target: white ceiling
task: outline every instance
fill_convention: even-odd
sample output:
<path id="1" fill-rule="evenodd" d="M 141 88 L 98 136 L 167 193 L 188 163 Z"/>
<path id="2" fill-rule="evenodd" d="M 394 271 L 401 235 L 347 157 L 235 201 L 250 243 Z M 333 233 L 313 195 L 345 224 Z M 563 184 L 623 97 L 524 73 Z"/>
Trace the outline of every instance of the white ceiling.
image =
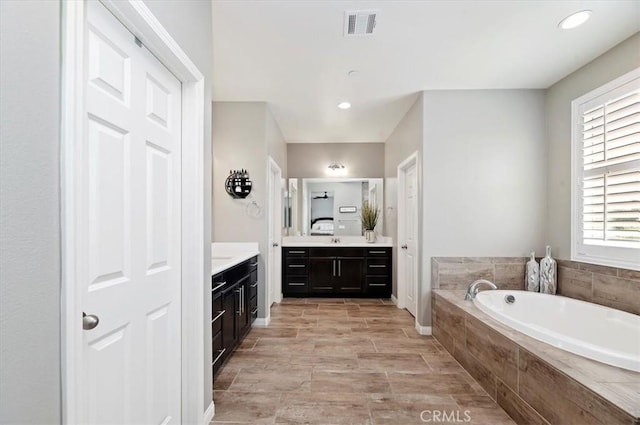
<path id="1" fill-rule="evenodd" d="M 349 1 L 305 0 L 269 1 L 213 0 L 214 51 L 213 94 L 216 101 L 268 101 L 287 142 L 384 142 L 422 89 L 546 88 L 640 30 L 640 0 L 585 1 L 581 0 L 529 1 Z M 343 33 L 344 10 L 379 9 L 377 26 L 372 36 L 344 38 Z M 557 28 L 558 22 L 569 14 L 584 9 L 593 10 L 592 18 L 580 28 L 564 31 Z M 335 106 L 345 99 L 354 105 L 348 110 L 340 110 Z M 359 76 L 347 77 L 349 70 L 359 70 Z"/>

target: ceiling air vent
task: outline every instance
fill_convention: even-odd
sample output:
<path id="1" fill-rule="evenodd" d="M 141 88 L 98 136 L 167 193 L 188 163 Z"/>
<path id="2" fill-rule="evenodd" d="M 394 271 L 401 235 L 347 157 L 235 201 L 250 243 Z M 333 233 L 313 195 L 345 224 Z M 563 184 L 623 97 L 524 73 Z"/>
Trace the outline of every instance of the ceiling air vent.
<path id="1" fill-rule="evenodd" d="M 344 36 L 348 36 L 371 35 L 376 25 L 376 18 L 379 11 L 375 10 L 364 10 L 360 11 L 345 11 L 345 21 Z"/>

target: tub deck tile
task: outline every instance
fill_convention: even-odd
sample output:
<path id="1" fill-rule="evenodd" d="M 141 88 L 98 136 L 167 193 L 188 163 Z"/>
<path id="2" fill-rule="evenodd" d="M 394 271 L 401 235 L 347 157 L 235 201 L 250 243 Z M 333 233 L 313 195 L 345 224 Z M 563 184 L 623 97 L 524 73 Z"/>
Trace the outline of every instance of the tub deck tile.
<path id="1" fill-rule="evenodd" d="M 594 361 L 559 349 L 525 335 L 492 319 L 469 302 L 463 300 L 464 291 L 435 290 L 435 304 L 436 314 L 455 315 L 465 314 L 469 317 L 463 330 L 457 329 L 457 335 L 466 335 L 462 340 L 448 334 L 449 329 L 445 327 L 452 320 L 435 320 L 433 332 L 435 337 L 485 389 L 490 394 L 520 423 L 538 423 L 530 410 L 542 416 L 550 423 L 565 423 L 640 424 L 640 374 Z M 489 348 L 502 337 L 518 345 L 516 380 L 504 377 L 504 373 L 510 369 L 503 364 L 496 368 L 496 364 L 504 359 L 505 353 L 498 355 L 482 348 Z M 500 334 L 500 338 L 495 338 L 494 333 Z"/>

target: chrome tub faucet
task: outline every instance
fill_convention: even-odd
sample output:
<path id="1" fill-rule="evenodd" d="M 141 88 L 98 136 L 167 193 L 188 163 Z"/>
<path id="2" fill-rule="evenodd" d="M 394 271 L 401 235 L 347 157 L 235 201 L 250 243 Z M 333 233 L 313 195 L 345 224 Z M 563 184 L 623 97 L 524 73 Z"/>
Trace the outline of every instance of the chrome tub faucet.
<path id="1" fill-rule="evenodd" d="M 465 300 L 469 301 L 474 300 L 476 296 L 479 291 L 481 285 L 487 285 L 490 289 L 495 290 L 499 288 L 496 285 L 490 281 L 485 279 L 480 279 L 472 282 L 469 286 L 465 295 Z"/>

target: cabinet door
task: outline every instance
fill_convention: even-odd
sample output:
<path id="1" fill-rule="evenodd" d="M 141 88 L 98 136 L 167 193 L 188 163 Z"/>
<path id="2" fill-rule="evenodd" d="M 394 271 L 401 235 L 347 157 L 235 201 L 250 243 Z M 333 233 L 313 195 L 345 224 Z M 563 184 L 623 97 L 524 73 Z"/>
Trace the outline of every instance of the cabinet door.
<path id="1" fill-rule="evenodd" d="M 334 276 L 337 265 L 335 259 L 330 257 L 317 257 L 309 259 L 309 285 L 311 293 L 331 293 L 334 289 Z"/>
<path id="2" fill-rule="evenodd" d="M 359 294 L 362 292 L 363 276 L 363 259 L 349 258 L 340 258 L 336 260 L 337 264 L 337 277 L 335 281 L 336 290 L 341 293 Z"/>
<path id="3" fill-rule="evenodd" d="M 238 294 L 238 285 L 236 284 L 226 289 L 222 292 L 222 303 L 224 311 L 222 318 L 222 344 L 224 351 L 224 358 L 227 358 L 231 353 L 236 344 L 238 335 L 237 326 L 237 312 L 239 311 Z"/>

